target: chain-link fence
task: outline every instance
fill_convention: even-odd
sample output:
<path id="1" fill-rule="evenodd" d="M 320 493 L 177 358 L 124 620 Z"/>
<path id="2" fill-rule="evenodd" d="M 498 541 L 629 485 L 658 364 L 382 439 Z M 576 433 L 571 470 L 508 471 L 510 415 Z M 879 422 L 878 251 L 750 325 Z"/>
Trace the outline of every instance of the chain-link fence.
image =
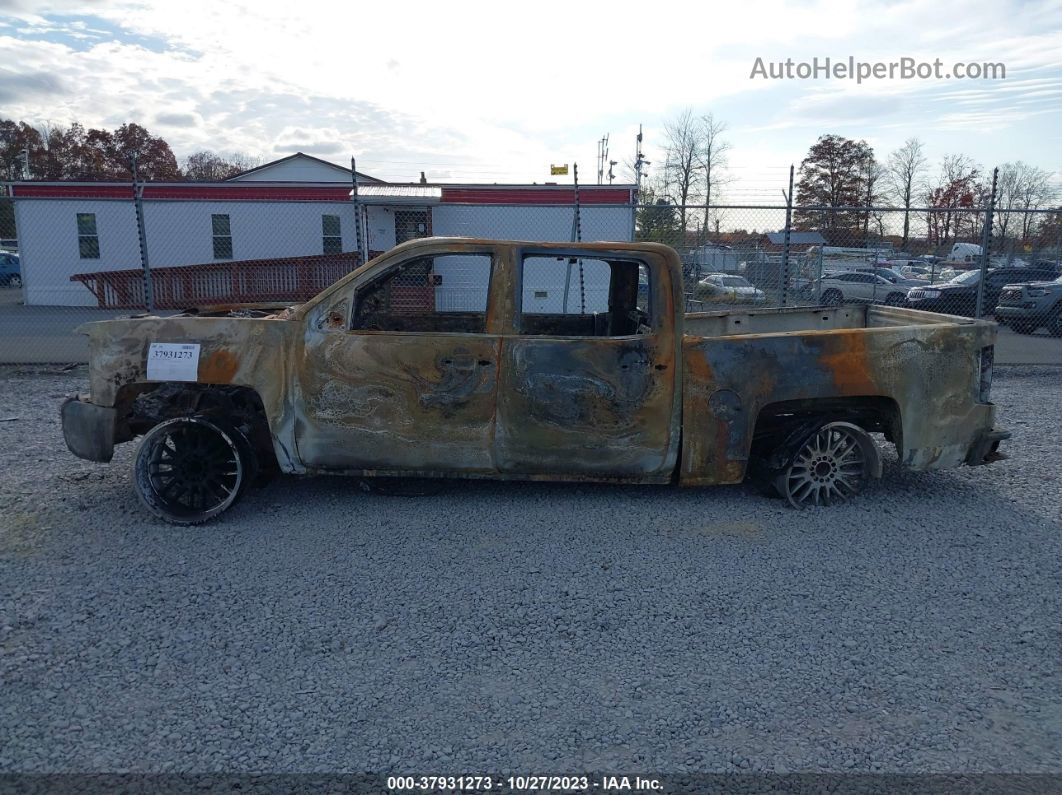
<path id="1" fill-rule="evenodd" d="M 463 187 L 444 202 L 436 186 L 385 186 L 353 200 L 349 186 L 201 186 L 181 185 L 56 184 L 14 192 L 19 257 L 0 273 L 0 362 L 84 362 L 88 348 L 74 329 L 83 322 L 145 312 L 167 314 L 195 307 L 238 304 L 290 305 L 309 298 L 367 260 L 409 239 L 435 235 L 547 241 L 645 240 L 665 243 L 678 250 L 682 263 L 687 312 L 734 311 L 800 305 L 883 304 L 957 315 L 993 317 L 1001 323 L 1000 361 L 1062 363 L 1062 211 L 1001 211 L 994 208 L 851 208 L 637 205 L 629 188 L 572 195 L 571 187 L 493 192 Z M 376 310 L 394 313 L 426 301 L 455 314 L 483 312 L 489 271 L 467 257 L 440 258 L 422 273 L 413 267 L 378 296 Z M 592 265 L 542 266 L 524 286 L 526 304 L 548 306 L 578 298 L 595 306 L 608 298 Z"/>
<path id="2" fill-rule="evenodd" d="M 688 312 L 756 305 L 768 307 L 794 305 L 883 304 L 969 317 L 990 317 L 1017 332 L 1062 337 L 1062 249 L 1060 211 L 997 211 L 991 216 L 985 210 L 865 208 L 794 209 L 791 228 L 785 228 L 785 206 L 685 208 L 686 230 L 678 224 L 676 207 L 656 206 L 639 209 L 639 237 L 669 243 L 683 259 Z M 1004 227 L 1025 230 L 1021 239 L 999 234 L 1000 216 L 1010 216 Z M 710 227 L 702 223 L 707 212 Z"/>

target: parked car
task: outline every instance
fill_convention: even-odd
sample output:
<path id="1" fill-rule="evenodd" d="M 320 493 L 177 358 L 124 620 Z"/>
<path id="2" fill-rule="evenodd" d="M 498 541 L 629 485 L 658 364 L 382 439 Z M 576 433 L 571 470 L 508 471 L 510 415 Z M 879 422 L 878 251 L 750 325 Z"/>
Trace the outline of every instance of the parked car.
<path id="1" fill-rule="evenodd" d="M 970 270 L 961 273 L 946 283 L 911 289 L 907 295 L 907 305 L 915 309 L 970 317 L 975 316 L 980 270 Z M 990 314 L 999 301 L 1002 289 L 1008 284 L 1050 280 L 1056 278 L 1053 271 L 1030 268 L 1011 268 L 995 268 L 988 272 L 983 294 L 982 315 Z"/>
<path id="2" fill-rule="evenodd" d="M 879 266 L 874 268 L 869 271 L 881 277 L 887 281 L 895 285 L 912 287 L 913 286 L 921 286 L 925 282 L 915 279 L 906 277 L 895 268 Z"/>
<path id="3" fill-rule="evenodd" d="M 821 304 L 829 306 L 845 303 L 871 303 L 903 306 L 908 290 L 912 287 L 897 284 L 875 273 L 854 271 L 826 274 L 816 283 L 812 283 L 806 290 L 811 295 L 817 290 Z"/>
<path id="4" fill-rule="evenodd" d="M 551 243 L 452 238 L 410 240 L 369 261 L 301 305 L 203 307 L 170 317 L 136 317 L 87 323 L 89 392 L 68 399 L 61 408 L 63 435 L 73 454 L 92 461 L 111 461 L 116 444 L 138 439 L 132 486 L 149 512 L 176 525 L 200 524 L 228 510 L 264 473 L 346 474 L 368 479 L 438 477 L 703 486 L 760 479 L 796 508 L 848 500 L 881 475 L 883 464 L 873 432 L 895 445 L 899 465 L 918 471 L 990 463 L 1007 432 L 996 428 L 990 388 L 996 325 L 878 307 L 743 309 L 737 319 L 724 312 L 685 313 L 680 259 L 674 249 L 655 243 Z M 525 305 L 524 279 L 562 259 L 581 259 L 608 280 L 607 299 L 577 312 Z M 435 264 L 454 256 L 479 277 L 479 298 L 456 309 L 439 306 L 429 296 Z M 639 271 L 648 276 L 649 301 L 638 300 Z M 892 353 L 903 345 L 903 367 Z"/>
<path id="5" fill-rule="evenodd" d="M 766 302 L 766 293 L 754 286 L 743 277 L 731 274 L 710 274 L 698 282 L 695 292 L 695 297 L 703 301 L 717 303 L 740 304 L 762 304 Z"/>
<path id="6" fill-rule="evenodd" d="M 1011 284 L 1003 286 L 995 313 L 997 320 L 1021 334 L 1032 334 L 1041 327 L 1045 327 L 1054 336 L 1062 336 L 1062 276 L 1052 281 L 1033 282 L 1024 284 Z"/>
<path id="7" fill-rule="evenodd" d="M 0 286 L 17 288 L 22 286 L 22 281 L 19 255 L 11 253 L 4 252 L 0 254 Z"/>
<path id="8" fill-rule="evenodd" d="M 931 268 L 927 265 L 902 265 L 897 268 L 899 273 L 908 279 L 917 280 L 924 282 L 930 278 L 931 272 Z"/>

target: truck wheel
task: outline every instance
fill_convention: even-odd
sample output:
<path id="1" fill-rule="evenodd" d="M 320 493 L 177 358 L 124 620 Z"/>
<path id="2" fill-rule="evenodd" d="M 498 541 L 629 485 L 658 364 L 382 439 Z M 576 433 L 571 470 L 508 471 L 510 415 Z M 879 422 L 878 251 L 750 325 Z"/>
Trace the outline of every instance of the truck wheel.
<path id="1" fill-rule="evenodd" d="M 6 285 L 12 288 L 21 288 L 23 283 L 20 275 L 14 275 L 10 277 Z"/>
<path id="2" fill-rule="evenodd" d="M 835 306 L 840 305 L 843 301 L 843 294 L 839 291 L 835 289 L 829 289 L 822 294 L 821 299 L 823 305 L 830 306 Z"/>
<path id="3" fill-rule="evenodd" d="M 1027 335 L 1033 334 L 1037 330 L 1038 326 L 1035 322 L 1022 320 L 1012 320 L 1010 323 L 1010 327 L 1016 332 L 1020 334 Z"/>
<path id="4" fill-rule="evenodd" d="M 817 427 L 797 448 L 789 465 L 774 477 L 774 487 L 794 508 L 803 508 L 812 505 L 826 505 L 845 500 L 862 492 L 871 478 L 880 472 L 880 461 L 874 441 L 862 428 L 847 422 L 831 422 Z"/>
<path id="5" fill-rule="evenodd" d="M 216 517 L 237 502 L 254 473 L 254 455 L 250 444 L 240 432 L 223 421 L 203 416 L 173 418 L 156 426 L 143 437 L 134 464 L 134 482 L 137 495 L 150 512 L 167 522 L 179 525 L 196 525 Z"/>

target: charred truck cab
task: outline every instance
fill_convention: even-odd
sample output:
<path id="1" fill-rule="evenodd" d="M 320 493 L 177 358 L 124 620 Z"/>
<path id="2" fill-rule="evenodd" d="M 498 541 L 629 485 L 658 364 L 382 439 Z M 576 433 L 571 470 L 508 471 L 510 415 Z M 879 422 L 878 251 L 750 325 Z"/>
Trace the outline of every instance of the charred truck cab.
<path id="1" fill-rule="evenodd" d="M 917 470 L 990 462 L 1006 432 L 996 430 L 989 394 L 995 323 L 882 306 L 776 309 L 685 313 L 679 256 L 670 248 L 654 243 L 550 243 L 429 238 L 407 242 L 371 261 L 302 305 L 204 307 L 172 317 L 136 317 L 81 326 L 90 339 L 90 393 L 67 401 L 62 410 L 64 434 L 75 456 L 109 462 L 115 445 L 141 437 L 134 466 L 137 495 L 156 516 L 182 525 L 206 521 L 232 506 L 250 484 L 271 471 L 300 474 L 336 473 L 378 478 L 438 477 L 601 481 L 702 486 L 762 478 L 795 508 L 849 499 L 882 473 L 876 432 L 895 445 L 901 464 Z"/>

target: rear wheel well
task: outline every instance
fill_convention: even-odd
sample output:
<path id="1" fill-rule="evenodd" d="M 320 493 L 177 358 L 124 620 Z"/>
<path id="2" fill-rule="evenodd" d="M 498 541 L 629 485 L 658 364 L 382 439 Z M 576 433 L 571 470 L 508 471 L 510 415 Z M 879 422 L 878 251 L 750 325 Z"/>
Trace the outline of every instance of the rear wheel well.
<path id="1" fill-rule="evenodd" d="M 781 462 L 771 460 L 792 436 L 806 428 L 809 432 L 816 424 L 832 421 L 849 422 L 862 428 L 869 433 L 881 433 L 899 449 L 902 443 L 902 427 L 899 406 L 890 398 L 879 396 L 862 397 L 817 399 L 782 401 L 765 405 L 758 413 L 752 441 L 751 460 L 755 463 L 776 466 Z"/>
<path id="2" fill-rule="evenodd" d="M 120 388 L 116 396 L 117 421 L 115 442 L 125 442 L 145 433 L 162 422 L 179 417 L 205 415 L 223 418 L 242 433 L 251 444 L 262 467 L 275 466 L 276 460 L 267 418 L 262 400 L 258 393 L 249 387 L 178 382 L 128 384 Z"/>

